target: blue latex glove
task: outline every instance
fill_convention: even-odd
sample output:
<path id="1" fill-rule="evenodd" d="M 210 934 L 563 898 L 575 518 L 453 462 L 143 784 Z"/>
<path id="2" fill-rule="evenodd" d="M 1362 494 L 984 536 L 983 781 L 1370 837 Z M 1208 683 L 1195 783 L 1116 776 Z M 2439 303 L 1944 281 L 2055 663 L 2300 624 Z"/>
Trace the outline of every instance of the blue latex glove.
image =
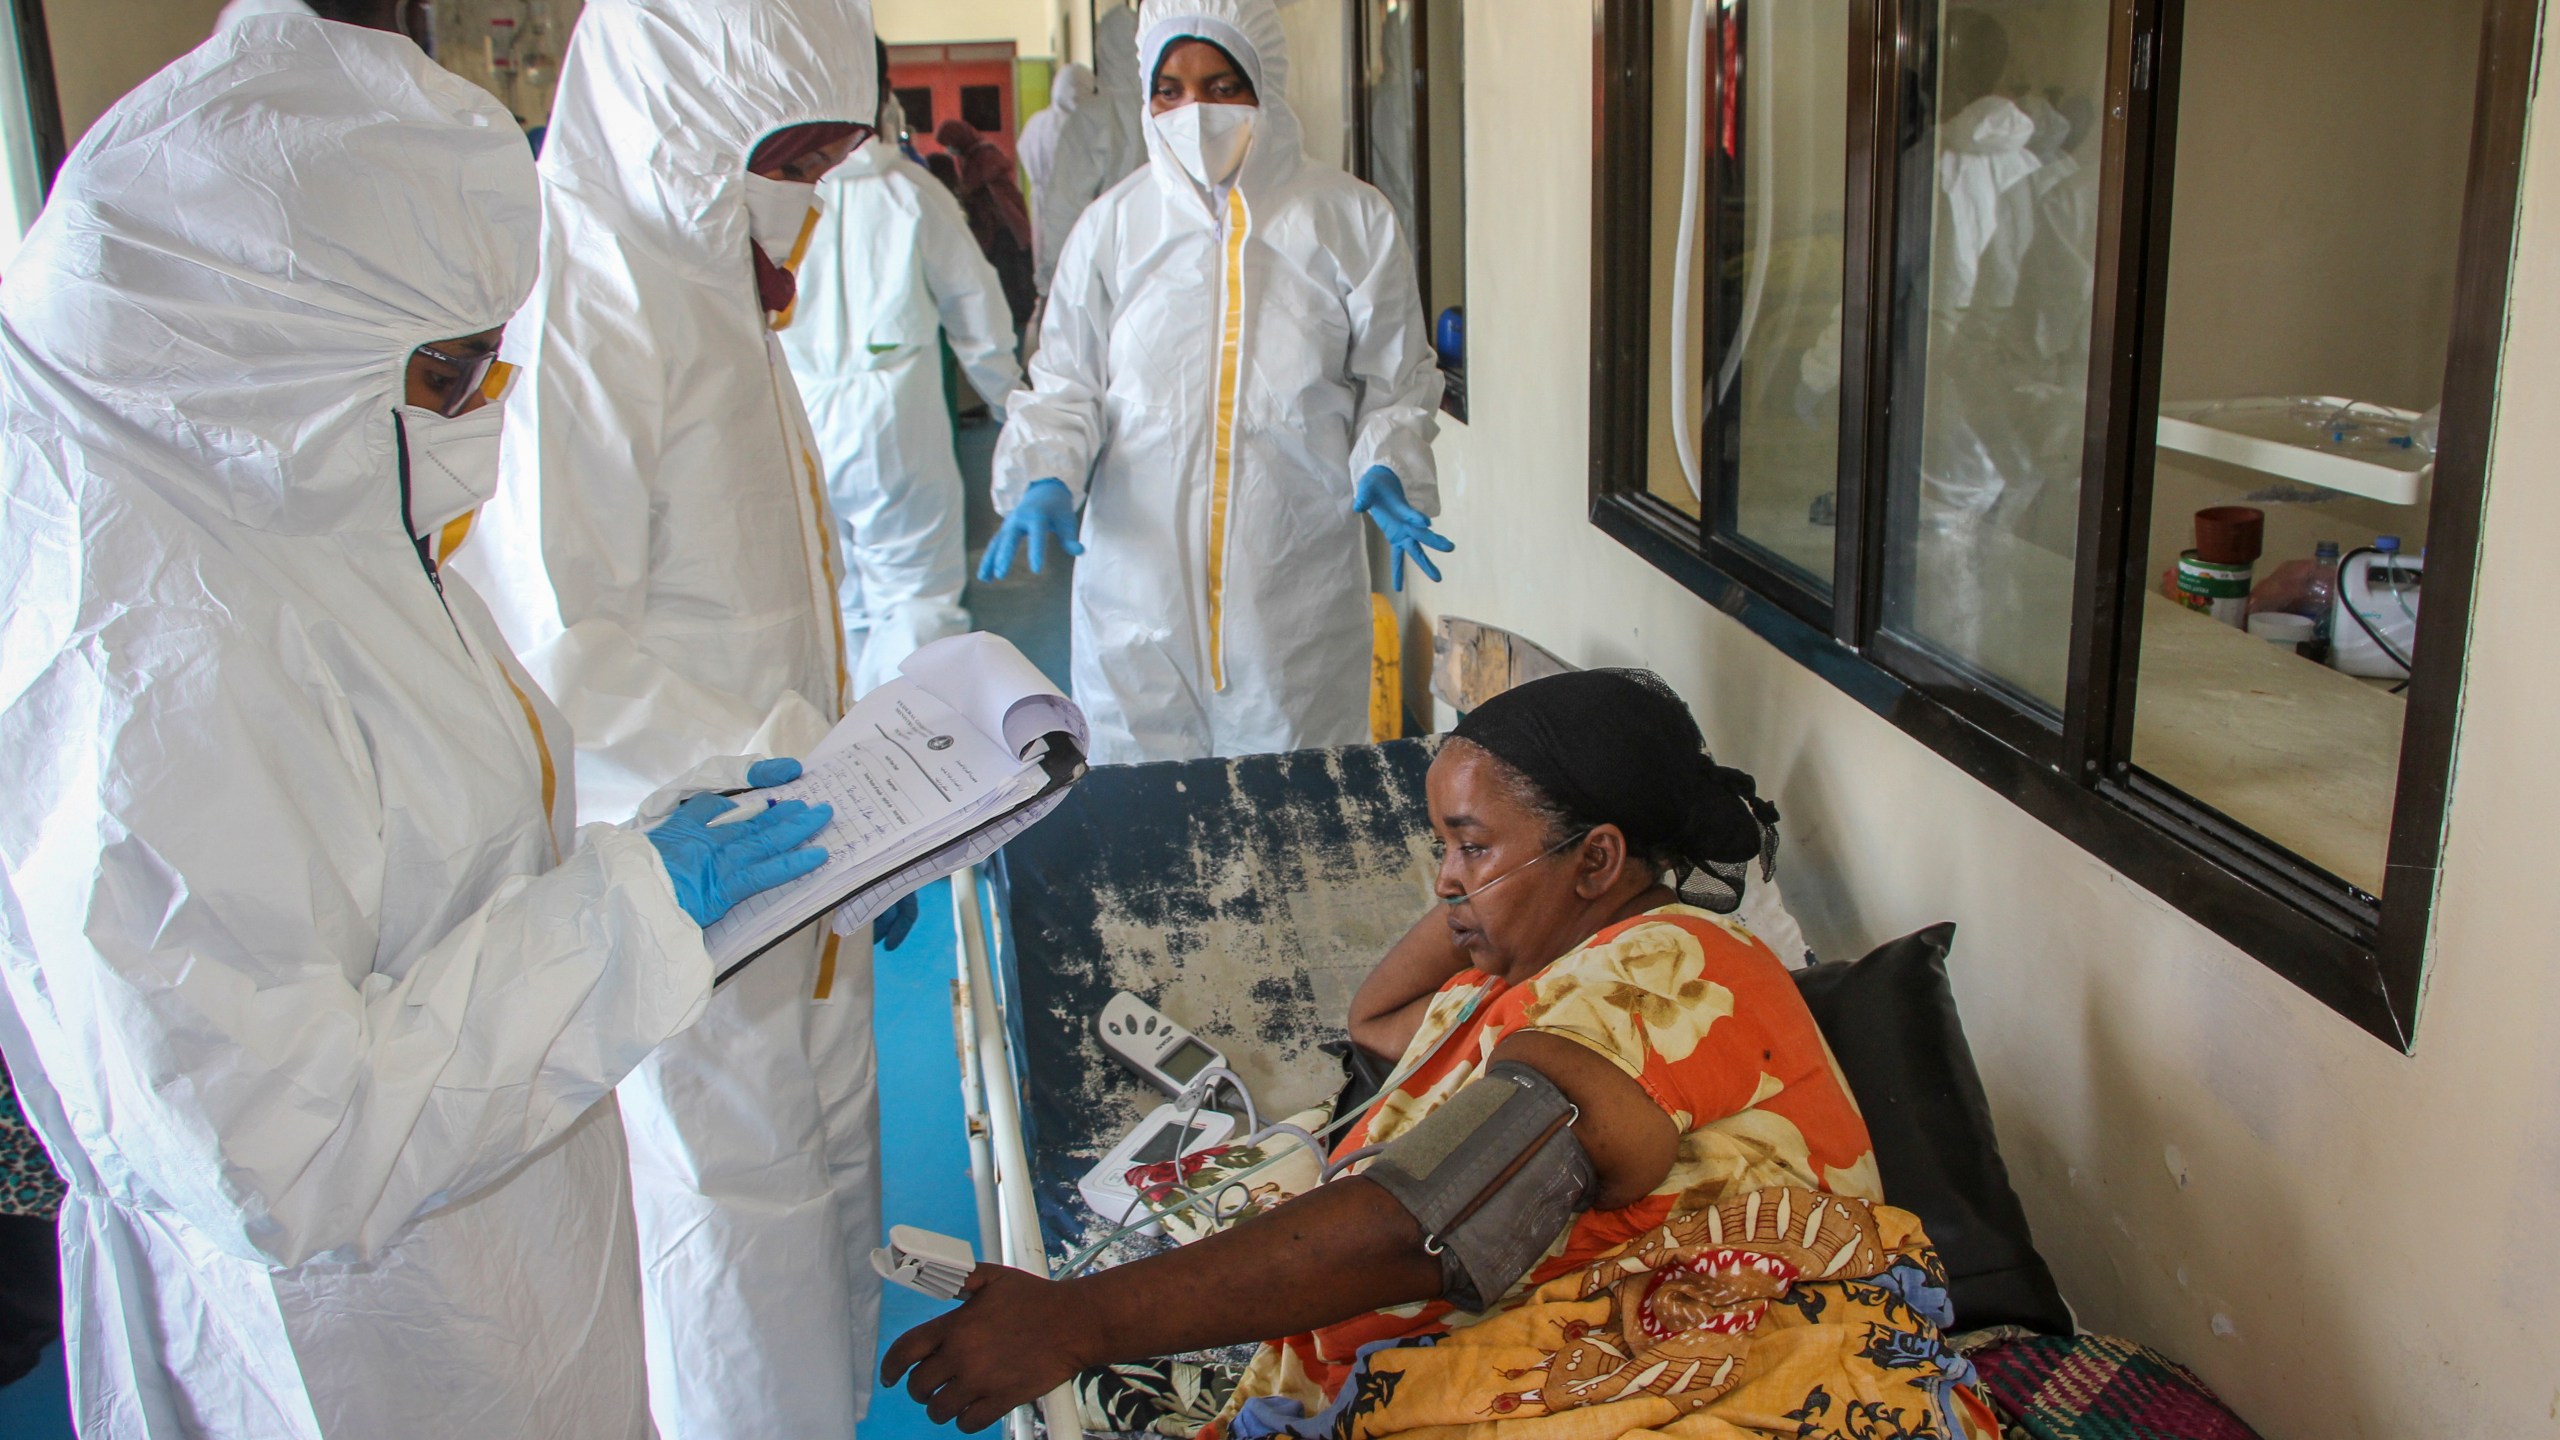
<path id="1" fill-rule="evenodd" d="M 873 937 L 884 950 L 896 951 L 912 931 L 920 916 L 920 904 L 916 894 L 911 893 L 896 902 L 873 921 Z"/>
<path id="2" fill-rule="evenodd" d="M 681 906 L 700 926 L 710 927 L 740 901 L 808 874 L 824 863 L 826 851 L 807 844 L 832 820 L 832 807 L 785 800 L 739 821 L 712 823 L 737 808 L 736 800 L 712 792 L 688 798 L 664 823 L 645 833 L 661 855 Z M 795 760 L 771 760 L 750 767 L 749 782 L 759 787 L 784 783 L 799 776 L 801 766 Z"/>
<path id="3" fill-rule="evenodd" d="M 1443 578 L 1429 557 L 1428 551 L 1453 552 L 1455 543 L 1433 531 L 1430 519 L 1407 502 L 1400 479 L 1386 466 L 1373 466 L 1359 479 L 1355 492 L 1354 512 L 1366 515 L 1387 539 L 1394 553 L 1393 588 L 1400 593 L 1404 586 L 1405 565 L 1408 559 L 1434 582 Z"/>
<path id="4" fill-rule="evenodd" d="M 1081 557 L 1085 552 L 1076 537 L 1077 523 L 1074 499 L 1062 481 L 1052 478 L 1033 482 L 1020 504 L 1004 516 L 1000 529 L 986 551 L 977 576 L 982 582 L 1006 579 L 1018 543 L 1027 543 L 1031 573 L 1042 573 L 1049 540 L 1054 539 L 1069 556 Z"/>

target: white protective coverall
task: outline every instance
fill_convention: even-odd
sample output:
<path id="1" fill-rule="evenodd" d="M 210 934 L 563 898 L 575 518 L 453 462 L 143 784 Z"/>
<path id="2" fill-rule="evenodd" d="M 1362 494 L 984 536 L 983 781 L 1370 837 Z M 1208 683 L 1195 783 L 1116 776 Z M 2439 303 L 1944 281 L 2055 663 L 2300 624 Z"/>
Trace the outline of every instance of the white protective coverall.
<path id="1" fill-rule="evenodd" d="M 1059 67 L 1053 78 L 1048 105 L 1023 123 L 1016 141 L 1016 158 L 1031 189 L 1034 214 L 1038 213 L 1040 198 L 1049 180 L 1062 131 L 1077 109 L 1097 92 L 1092 69 L 1072 61 Z"/>
<path id="2" fill-rule="evenodd" d="M 973 386 L 1000 401 L 1021 384 L 1011 317 L 997 274 L 976 246 L 959 203 L 939 181 L 882 140 L 866 143 L 818 186 L 824 209 L 798 273 L 798 297 L 781 339 L 804 397 L 826 468 L 827 490 L 850 562 L 841 597 L 848 627 L 868 630 L 853 680 L 857 697 L 896 676 L 898 664 L 923 645 L 970 629 L 961 601 L 967 578 L 965 498 L 945 394 L 939 338 L 945 331 Z"/>
<path id="3" fill-rule="evenodd" d="M 807 420 L 753 282 L 745 164 L 760 138 L 791 125 L 876 116 L 875 43 L 862 0 L 589 0 L 565 58 L 545 150 L 542 276 L 506 347 L 526 369 L 509 399 L 503 491 L 461 557 L 531 669 L 577 728 L 581 813 L 619 819 L 650 791 L 718 754 L 802 754 L 840 713 L 850 684 L 837 599 L 839 549 Z M 648 1331 L 650 1408 L 666 1438 L 848 1435 L 868 1401 L 880 1283 L 866 1261 L 881 1232 L 868 941 L 811 930 L 724 984 L 698 1027 L 637 1070 L 619 1092 L 630 1144 Z"/>
<path id="4" fill-rule="evenodd" d="M 641 1318 L 624 1146 L 610 1088 L 653 1047 L 703 1011 L 710 963 L 648 840 L 609 826 L 572 833 L 567 733 L 464 583 L 433 584 L 403 519 L 394 420 L 412 347 L 504 323 L 532 284 L 539 200 L 529 152 L 505 110 L 395 35 L 281 15 L 240 23 L 120 100 L 76 149 L 0 292 L 0 741 L 11 779 L 0 791 L 0 1046 L 32 1119 L 70 1185 L 60 1224 L 74 1413 L 86 1437 L 643 1437 Z M 432 535 L 486 496 L 417 468 L 411 519 Z"/>
<path id="5" fill-rule="evenodd" d="M 1383 195 L 1302 151 L 1299 126 L 1284 97 L 1285 48 L 1271 0 L 1150 0 L 1141 13 L 1141 74 L 1153 75 L 1160 52 L 1184 34 L 1220 42 L 1249 72 L 1261 110 L 1235 182 L 1206 191 L 1171 156 L 1153 115 L 1145 125 L 1152 162 L 1093 205 L 1074 229 L 1060 264 L 1028 390 L 1013 396 L 994 465 L 995 504 L 1010 511 L 1036 480 L 1057 478 L 1086 506 L 1073 594 L 1073 688 L 1093 727 L 1093 759 L 1113 763 L 1280 751 L 1365 742 L 1372 632 L 1364 525 L 1352 508 L 1356 479 L 1374 464 L 1392 468 L 1416 509 L 1438 512 L 1432 443 L 1442 386 L 1407 244 Z"/>
<path id="6" fill-rule="evenodd" d="M 1142 126 L 1146 87 L 1138 70 L 1136 11 L 1119 4 L 1099 17 L 1094 26 L 1094 94 L 1091 101 L 1078 104 L 1060 127 L 1045 178 L 1034 176 L 1035 284 L 1042 295 L 1049 293 L 1059 258 L 1078 218 L 1089 205 L 1148 161 Z"/>

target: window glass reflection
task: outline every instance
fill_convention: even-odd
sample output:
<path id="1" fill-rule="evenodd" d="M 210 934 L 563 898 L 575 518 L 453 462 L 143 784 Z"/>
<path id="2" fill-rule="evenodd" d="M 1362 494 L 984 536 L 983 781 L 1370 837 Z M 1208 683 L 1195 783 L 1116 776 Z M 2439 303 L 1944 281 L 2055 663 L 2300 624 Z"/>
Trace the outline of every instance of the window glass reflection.
<path id="1" fill-rule="evenodd" d="M 1692 6 L 1685 4 L 1652 5 L 1651 65 L 1654 101 L 1650 109 L 1649 347 L 1645 489 L 1654 498 L 1694 520 L 1705 514 L 1698 492 L 1680 461 L 1672 386 L 1674 347 L 1687 347 L 1691 391 L 1688 421 L 1693 437 L 1705 434 L 1702 403 L 1707 308 L 1700 293 L 1714 287 L 1697 279 L 1687 308 L 1678 304 L 1675 277 L 1683 199 L 1687 192 L 1684 97 Z M 1712 233 L 1700 245 L 1700 272 L 1712 277 Z M 1707 44 L 1715 43 L 1711 20 Z"/>
<path id="2" fill-rule="evenodd" d="M 2406 709 L 2399 691 L 2424 599 L 2427 510 L 2448 352 L 2482 17 L 2480 0 L 2368 0 L 2355 24 L 2302 24 L 2302 12 L 2235 0 L 2190 0 L 2186 11 L 2156 452 L 2132 760 L 2142 770 L 2371 895 L 2382 895 Z M 2388 178 L 2384 190 L 2339 182 L 2338 155 L 2355 156 L 2354 173 Z"/>
<path id="3" fill-rule="evenodd" d="M 1363 0 L 1358 9 L 1360 32 L 1361 171 L 1389 202 L 1415 255 L 1417 280 L 1458 416 L 1464 416 L 1465 193 L 1463 5 L 1457 0 Z"/>
<path id="4" fill-rule="evenodd" d="M 1717 249 L 1713 331 L 1718 337 L 1703 378 L 1713 397 L 1708 428 L 1711 451 L 1723 467 L 1718 529 L 1823 589 L 1832 577 L 1839 450 L 1849 3 L 1845 0 L 1725 0 L 1714 53 L 1728 55 L 1726 99 L 1711 117 Z"/>
<path id="5" fill-rule="evenodd" d="M 1886 625 L 1974 678 L 2041 709 L 2059 709 L 2069 657 L 2072 575 L 2088 387 L 2108 10 L 2102 0 L 1950 0 L 1930 23 L 1903 132 L 1894 307 L 1895 356 Z"/>
<path id="6" fill-rule="evenodd" d="M 1363 5 L 1366 63 L 1363 81 L 1367 119 L 1366 178 L 1389 200 L 1409 239 L 1425 234 L 1417 178 L 1414 34 L 1415 5 L 1405 0 L 1367 0 Z"/>
<path id="7" fill-rule="evenodd" d="M 1466 297 L 1465 86 L 1464 5 L 1456 0 L 1444 0 L 1425 7 L 1427 79 L 1424 109 L 1428 120 L 1419 150 L 1427 152 L 1426 182 L 1430 223 L 1425 258 L 1426 307 L 1436 323 L 1453 307 L 1463 308 Z"/>

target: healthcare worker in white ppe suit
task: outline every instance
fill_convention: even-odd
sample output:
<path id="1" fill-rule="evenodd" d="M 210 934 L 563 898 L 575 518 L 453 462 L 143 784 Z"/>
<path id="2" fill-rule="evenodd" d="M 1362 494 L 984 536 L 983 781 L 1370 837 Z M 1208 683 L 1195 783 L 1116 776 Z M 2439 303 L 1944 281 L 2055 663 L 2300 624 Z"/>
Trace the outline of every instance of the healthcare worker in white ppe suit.
<path id="1" fill-rule="evenodd" d="M 491 347 L 533 280 L 538 207 L 531 157 L 506 110 L 395 35 L 303 16 L 247 19 L 142 84 L 87 132 L 0 290 L 0 804 L 0 1044 L 27 1111 L 70 1186 L 60 1222 L 73 1412 L 88 1440 L 647 1436 L 638 1276 L 615 1083 L 705 1009 L 713 979 L 700 928 L 752 889 L 816 863 L 817 810 L 707 826 L 731 802 L 705 795 L 652 832 L 571 822 L 569 730 L 509 653 L 468 584 L 439 574 L 434 558 L 497 483 Z"/>
<path id="2" fill-rule="evenodd" d="M 946 187 L 884 140 L 863 145 L 818 184 L 821 215 L 797 272 L 797 298 L 780 336 L 808 409 L 848 562 L 841 597 L 848 630 L 862 634 L 853 682 L 857 697 L 896 677 L 899 663 L 924 644 L 969 631 L 971 620 L 961 601 L 966 582 L 965 497 L 944 390 L 940 340 L 945 333 L 973 387 L 1000 402 L 1021 383 L 1011 316 L 997 274 L 974 242 L 961 206 Z"/>
<path id="3" fill-rule="evenodd" d="M 1033 170 L 1027 149 L 1024 158 L 1026 172 L 1034 177 L 1035 286 L 1046 297 L 1066 241 L 1084 210 L 1148 160 L 1142 130 L 1144 96 L 1137 52 L 1137 18 L 1128 5 L 1116 5 L 1097 18 L 1094 28 L 1093 93 L 1062 119 L 1045 172 Z"/>
<path id="4" fill-rule="evenodd" d="M 1272 0 L 1148 0 L 1139 13 L 1139 59 L 1153 89 L 1144 131 L 1151 162 L 1085 211 L 1063 250 L 1028 391 L 1013 396 L 994 465 L 994 499 L 1006 518 L 981 567 L 982 579 L 1002 579 L 1022 549 L 1037 570 L 1052 543 L 1078 555 L 1072 601 L 1073 689 L 1093 725 L 1093 760 L 1111 763 L 1237 755 L 1366 742 L 1372 626 L 1364 514 L 1394 547 L 1397 585 L 1409 560 L 1437 579 L 1426 551 L 1452 548 L 1429 527 L 1438 499 L 1431 447 L 1442 388 L 1405 236 L 1377 190 L 1303 154 L 1298 123 L 1286 102 L 1284 37 Z"/>
<path id="5" fill-rule="evenodd" d="M 1081 105 L 1096 94 L 1097 86 L 1091 69 L 1074 61 L 1060 65 L 1052 80 L 1048 105 L 1023 122 L 1016 144 L 1017 159 L 1030 186 L 1033 211 L 1037 215 L 1054 164 L 1062 134 Z"/>
<path id="6" fill-rule="evenodd" d="M 611 816 L 712 755 L 804 753 L 841 714 L 853 688 L 838 607 L 840 549 L 815 442 L 772 327 L 793 308 L 792 266 L 814 225 L 815 181 L 867 134 L 877 112 L 874 35 L 862 0 L 589 0 L 564 59 L 545 149 L 542 275 L 506 350 L 525 370 L 510 400 L 503 489 L 461 558 L 531 670 L 578 731 L 581 813 Z M 619 1091 L 630 1147 L 646 1311 L 651 1408 L 665 1438 L 847 1435 L 867 1404 L 879 1283 L 866 1258 L 881 1235 L 869 940 L 817 925 L 767 954 L 717 994 L 700 1025 L 638 1069 Z"/>

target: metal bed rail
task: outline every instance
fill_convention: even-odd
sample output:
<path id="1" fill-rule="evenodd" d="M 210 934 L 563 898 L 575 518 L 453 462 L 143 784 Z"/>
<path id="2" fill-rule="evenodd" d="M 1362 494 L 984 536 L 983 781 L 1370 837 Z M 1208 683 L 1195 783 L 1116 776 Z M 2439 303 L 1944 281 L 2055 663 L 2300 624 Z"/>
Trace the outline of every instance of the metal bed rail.
<path id="1" fill-rule="evenodd" d="M 1046 1278 L 1050 1271 L 1036 1205 L 1020 1100 L 1020 1078 L 995 984 L 978 868 L 972 865 L 953 876 L 952 893 L 959 954 L 954 1006 L 981 1240 L 990 1240 L 988 1258 Z M 1036 1402 L 1037 1422 L 1051 1440 L 1082 1440 L 1081 1420 L 1072 1381 Z M 1025 1405 L 1007 1417 L 1010 1440 L 1036 1440 L 1034 1406 Z"/>

